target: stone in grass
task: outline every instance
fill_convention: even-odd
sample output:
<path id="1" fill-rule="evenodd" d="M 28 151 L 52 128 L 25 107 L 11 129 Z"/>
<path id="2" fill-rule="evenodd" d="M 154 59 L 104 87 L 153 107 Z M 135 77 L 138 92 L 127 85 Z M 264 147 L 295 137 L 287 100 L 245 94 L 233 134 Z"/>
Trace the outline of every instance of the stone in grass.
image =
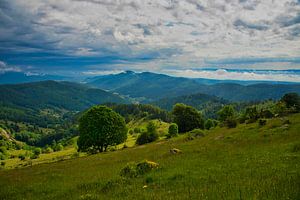
<path id="1" fill-rule="evenodd" d="M 170 153 L 173 154 L 180 154 L 183 152 L 181 150 L 176 148 L 172 148 L 171 150 L 170 148 Z"/>

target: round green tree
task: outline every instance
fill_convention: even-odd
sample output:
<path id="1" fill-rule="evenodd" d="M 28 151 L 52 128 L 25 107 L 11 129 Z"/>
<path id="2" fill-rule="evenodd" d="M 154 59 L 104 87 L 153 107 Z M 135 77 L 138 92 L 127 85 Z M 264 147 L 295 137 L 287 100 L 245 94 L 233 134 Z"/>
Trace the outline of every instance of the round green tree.
<path id="1" fill-rule="evenodd" d="M 172 115 L 173 113 L 174 118 L 174 122 L 178 125 L 179 133 L 184 133 L 198 128 L 203 129 L 204 127 L 204 120 L 201 113 L 196 109 L 190 106 L 181 103 L 177 103 L 173 108 Z"/>
<path id="2" fill-rule="evenodd" d="M 120 116 L 120 115 L 109 108 L 105 106 L 94 106 L 84 113 L 79 120 L 79 128 L 78 151 L 99 151 L 101 152 L 106 151 L 107 147 L 111 145 L 116 145 L 124 142 L 127 138 L 127 131 L 126 124 L 124 118 Z"/>

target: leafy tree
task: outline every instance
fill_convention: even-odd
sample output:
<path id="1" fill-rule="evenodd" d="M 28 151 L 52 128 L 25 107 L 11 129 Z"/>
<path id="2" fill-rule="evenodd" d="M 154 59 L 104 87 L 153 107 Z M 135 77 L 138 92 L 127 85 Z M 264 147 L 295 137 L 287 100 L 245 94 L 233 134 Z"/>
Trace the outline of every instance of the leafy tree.
<path id="1" fill-rule="evenodd" d="M 235 114 L 235 112 L 233 106 L 229 105 L 224 106 L 218 113 L 219 119 L 222 122 L 224 122 L 229 118 L 233 117 Z"/>
<path id="2" fill-rule="evenodd" d="M 248 119 L 248 123 L 251 123 L 256 122 L 259 117 L 259 114 L 257 110 L 256 106 L 250 106 L 252 107 L 247 107 L 245 113 L 245 117 L 247 121 Z"/>
<path id="3" fill-rule="evenodd" d="M 208 130 L 215 126 L 214 123 L 214 121 L 210 119 L 207 119 L 204 126 L 206 127 L 204 128 Z"/>
<path id="4" fill-rule="evenodd" d="M 89 150 L 102 152 L 107 150 L 108 145 L 115 145 L 119 144 L 123 142 L 127 139 L 127 130 L 124 118 L 123 118 L 118 114 L 109 108 L 105 106 L 94 106 L 84 113 L 79 120 L 79 133 L 80 135 L 78 141 L 78 150 L 81 151 L 89 151 Z"/>
<path id="5" fill-rule="evenodd" d="M 179 133 L 182 133 L 190 131 L 197 128 L 203 129 L 204 127 L 204 120 L 201 113 L 199 111 L 192 107 L 184 104 L 179 103 L 174 106 L 173 109 L 172 113 L 174 117 L 174 122 L 178 125 Z"/>
<path id="6" fill-rule="evenodd" d="M 235 111 L 233 107 L 234 106 L 228 105 L 225 106 L 218 112 L 219 118 L 220 121 L 229 128 L 233 128 L 237 126 L 237 120 L 235 115 Z"/>
<path id="7" fill-rule="evenodd" d="M 173 124 L 170 124 L 168 131 L 168 137 L 172 137 L 177 136 L 178 132 L 178 125 L 175 123 L 171 123 Z"/>

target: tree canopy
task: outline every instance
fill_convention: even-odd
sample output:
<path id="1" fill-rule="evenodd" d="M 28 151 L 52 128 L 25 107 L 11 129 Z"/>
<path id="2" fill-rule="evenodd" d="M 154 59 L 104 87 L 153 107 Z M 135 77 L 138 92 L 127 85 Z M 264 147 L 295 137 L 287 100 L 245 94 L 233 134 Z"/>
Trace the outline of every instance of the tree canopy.
<path id="1" fill-rule="evenodd" d="M 201 113 L 196 109 L 190 106 L 180 103 L 177 103 L 173 108 L 172 115 L 173 113 L 174 118 L 174 122 L 178 125 L 178 129 L 179 133 L 182 133 L 190 131 L 194 129 L 199 128 L 203 129 L 204 127 L 204 120 Z"/>
<path id="2" fill-rule="evenodd" d="M 105 106 L 94 106 L 84 113 L 79 120 L 79 131 L 80 137 L 79 135 L 78 143 L 79 151 L 89 151 L 89 150 L 102 152 L 107 149 L 108 145 L 115 145 L 119 144 L 123 142 L 127 139 L 127 130 L 124 118 L 109 108 Z"/>

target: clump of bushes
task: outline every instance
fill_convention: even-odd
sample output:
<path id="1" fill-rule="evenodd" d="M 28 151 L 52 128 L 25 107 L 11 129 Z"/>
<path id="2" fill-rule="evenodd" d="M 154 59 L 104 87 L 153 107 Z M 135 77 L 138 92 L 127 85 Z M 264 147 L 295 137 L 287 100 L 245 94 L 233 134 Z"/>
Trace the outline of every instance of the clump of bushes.
<path id="1" fill-rule="evenodd" d="M 42 152 L 41 148 L 35 148 L 33 151 L 33 155 L 30 156 L 31 159 L 35 159 L 39 157 L 39 156 Z"/>
<path id="2" fill-rule="evenodd" d="M 137 139 L 136 143 L 139 145 L 145 144 L 148 143 L 155 141 L 159 138 L 157 131 L 156 126 L 153 121 L 152 123 L 152 121 L 148 123 L 147 127 L 147 131 L 140 134 Z"/>
<path id="3" fill-rule="evenodd" d="M 158 168 L 159 164 L 152 161 L 145 160 L 138 163 L 130 163 L 128 164 L 121 170 L 120 175 L 124 177 L 131 178 L 137 177 L 141 175 L 143 175 L 153 170 Z"/>
<path id="4" fill-rule="evenodd" d="M 47 147 L 43 149 L 42 152 L 43 153 L 47 153 L 45 154 L 49 153 L 52 153 L 53 151 L 54 150 L 50 147 Z"/>

